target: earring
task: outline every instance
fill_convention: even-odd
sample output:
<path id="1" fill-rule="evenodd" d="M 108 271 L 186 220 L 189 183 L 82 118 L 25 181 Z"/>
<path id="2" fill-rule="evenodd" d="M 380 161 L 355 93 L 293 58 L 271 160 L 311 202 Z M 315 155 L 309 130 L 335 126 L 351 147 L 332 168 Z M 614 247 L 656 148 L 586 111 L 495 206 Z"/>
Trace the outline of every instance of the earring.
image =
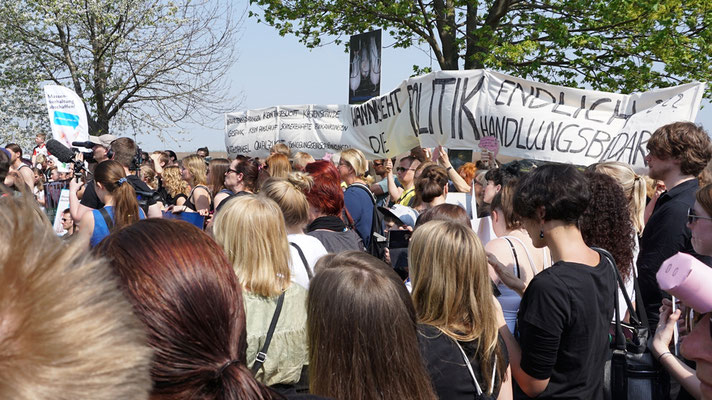
<path id="1" fill-rule="evenodd" d="M 544 238 L 544 234 L 543 230 L 540 230 L 540 235 L 538 236 L 542 239 Z"/>

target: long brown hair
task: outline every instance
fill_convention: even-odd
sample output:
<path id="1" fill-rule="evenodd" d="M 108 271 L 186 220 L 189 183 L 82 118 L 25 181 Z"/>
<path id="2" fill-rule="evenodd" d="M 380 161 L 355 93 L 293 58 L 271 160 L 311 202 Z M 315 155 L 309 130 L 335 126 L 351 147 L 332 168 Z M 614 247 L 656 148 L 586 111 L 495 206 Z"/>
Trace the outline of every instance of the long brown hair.
<path id="1" fill-rule="evenodd" d="M 418 348 L 415 314 L 412 302 L 404 285 L 393 269 L 378 259 L 360 251 L 350 251 L 322 256 L 316 267 L 317 272 L 310 284 L 308 300 L 307 326 L 308 330 L 310 389 L 312 394 L 339 399 L 436 399 L 430 380 Z"/>
<path id="2" fill-rule="evenodd" d="M 94 172 L 94 177 L 95 181 L 101 183 L 104 188 L 111 194 L 114 202 L 114 224 L 112 231 L 136 222 L 139 220 L 139 207 L 135 191 L 126 179 L 126 174 L 124 169 L 118 162 L 111 160 L 107 160 L 98 164 Z"/>
<path id="3" fill-rule="evenodd" d="M 485 382 L 484 387 L 491 387 L 491 382 L 497 379 L 490 374 L 496 361 L 496 373 L 500 382 L 504 381 L 507 366 L 498 339 L 498 327 L 486 256 L 483 246 L 472 229 L 455 222 L 433 220 L 418 227 L 413 234 L 408 253 L 410 272 L 413 285 L 412 295 L 419 322 L 433 326 L 437 328 L 452 339 L 465 342 L 476 341 L 476 354 Z"/>
<path id="4" fill-rule="evenodd" d="M 169 399 L 186 398 L 215 399 L 269 399 L 273 397 L 269 390 L 254 379 L 246 365 L 246 345 L 245 314 L 240 287 L 229 263 L 219 246 L 207 235 L 187 222 L 157 219 L 146 219 L 120 230 L 107 237 L 97 248 L 100 253 L 108 257 L 136 313 L 147 328 L 149 345 L 156 351 L 150 373 L 154 383 L 152 397 Z"/>
<path id="5" fill-rule="evenodd" d="M 223 189 L 225 188 L 224 182 L 225 178 L 225 174 L 228 170 L 230 165 L 230 160 L 223 158 L 216 158 L 209 161 L 208 172 L 208 186 L 213 196 L 217 194 Z"/>

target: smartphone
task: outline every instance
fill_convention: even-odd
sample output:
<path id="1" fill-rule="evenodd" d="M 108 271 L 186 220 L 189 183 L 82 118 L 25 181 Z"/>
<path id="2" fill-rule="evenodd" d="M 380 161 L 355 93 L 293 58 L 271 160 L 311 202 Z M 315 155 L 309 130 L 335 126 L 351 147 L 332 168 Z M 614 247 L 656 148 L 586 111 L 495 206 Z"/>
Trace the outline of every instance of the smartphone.
<path id="1" fill-rule="evenodd" d="M 388 230 L 388 249 L 389 247 L 391 265 L 403 280 L 408 277 L 408 248 L 409 240 L 413 232 L 406 230 Z"/>
<path id="2" fill-rule="evenodd" d="M 408 230 L 388 230 L 388 248 L 390 249 L 407 248 L 409 243 L 410 238 L 412 234 L 412 232 Z"/>

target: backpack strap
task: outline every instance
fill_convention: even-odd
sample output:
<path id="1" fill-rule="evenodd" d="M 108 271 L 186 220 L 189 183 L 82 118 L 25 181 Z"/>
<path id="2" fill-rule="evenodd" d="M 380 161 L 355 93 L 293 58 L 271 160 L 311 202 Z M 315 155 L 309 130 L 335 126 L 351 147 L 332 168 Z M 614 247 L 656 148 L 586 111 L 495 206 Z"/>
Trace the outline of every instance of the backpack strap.
<path id="1" fill-rule="evenodd" d="M 285 292 L 282 292 L 278 298 L 277 305 L 275 310 L 266 336 L 265 341 L 260 351 L 257 353 L 255 361 L 251 370 L 253 374 L 256 374 L 257 372 L 262 366 L 266 360 L 267 352 L 271 343 L 272 338 L 280 315 L 284 300 Z"/>
<path id="2" fill-rule="evenodd" d="M 108 231 L 109 229 L 110 232 L 114 225 L 113 221 L 108 213 L 105 208 L 98 209 L 103 218 L 106 224 Z"/>
<path id="3" fill-rule="evenodd" d="M 299 246 L 295 243 L 290 241 L 290 245 L 294 247 L 297 250 L 300 257 L 303 263 L 308 276 L 308 278 L 310 281 L 313 277 L 313 275 L 310 269 L 309 265 L 303 252 Z"/>
<path id="4" fill-rule="evenodd" d="M 371 232 L 370 236 L 371 238 L 367 251 L 378 258 L 383 258 L 383 248 L 385 248 L 387 243 L 387 239 L 383 234 L 382 218 L 377 206 L 377 201 L 374 195 L 366 185 L 359 183 L 353 183 L 348 187 L 356 187 L 367 192 L 371 199 L 373 204 L 372 223 L 370 228 Z"/>
<path id="5" fill-rule="evenodd" d="M 374 195 L 366 185 L 359 183 L 354 183 L 349 186 L 350 187 L 356 187 L 361 189 L 367 192 L 369 195 L 374 205 L 374 207 L 377 203 L 377 201 Z"/>

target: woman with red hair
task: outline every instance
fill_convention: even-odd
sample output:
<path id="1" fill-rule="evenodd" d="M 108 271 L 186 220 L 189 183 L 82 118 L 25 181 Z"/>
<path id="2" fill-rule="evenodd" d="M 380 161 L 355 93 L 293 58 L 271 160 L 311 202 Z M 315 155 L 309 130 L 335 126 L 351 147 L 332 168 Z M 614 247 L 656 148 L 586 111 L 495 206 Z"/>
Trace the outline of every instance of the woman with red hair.
<path id="1" fill-rule="evenodd" d="M 305 170 L 313 178 L 313 185 L 305 193 L 309 206 L 310 222 L 306 228 L 307 234 L 319 239 L 329 253 L 336 253 L 347 250 L 364 250 L 363 242 L 356 232 L 348 228 L 341 218 L 344 207 L 344 195 L 340 185 L 341 177 L 335 166 L 330 161 L 318 161 L 306 165 Z"/>
<path id="2" fill-rule="evenodd" d="M 100 254 L 111 260 L 111 265 L 119 279 L 120 285 L 146 329 L 149 344 L 155 351 L 150 373 L 153 381 L 151 399 L 264 399 L 281 398 L 255 379 L 246 364 L 246 347 L 245 311 L 241 289 L 233 269 L 219 245 L 207 235 L 189 223 L 159 219 L 148 219 L 126 227 L 107 237 L 97 248 Z"/>

